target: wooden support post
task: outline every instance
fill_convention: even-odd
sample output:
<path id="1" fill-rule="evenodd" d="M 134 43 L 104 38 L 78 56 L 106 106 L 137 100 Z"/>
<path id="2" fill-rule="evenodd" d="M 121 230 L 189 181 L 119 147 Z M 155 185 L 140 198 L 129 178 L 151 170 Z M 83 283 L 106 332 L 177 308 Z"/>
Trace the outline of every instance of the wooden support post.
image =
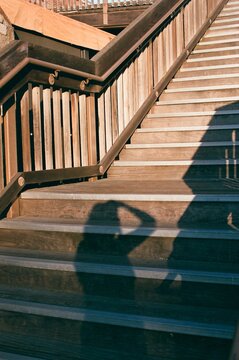
<path id="1" fill-rule="evenodd" d="M 5 162 L 6 178 L 6 182 L 9 183 L 11 179 L 15 176 L 18 170 L 17 148 L 16 129 L 16 106 L 15 101 L 7 111 L 4 117 L 4 133 L 5 155 Z M 19 211 L 18 202 L 16 202 L 11 208 L 8 213 L 8 217 L 12 218 L 19 215 Z"/>
<path id="2" fill-rule="evenodd" d="M 103 25 L 108 25 L 108 0 L 103 0 Z"/>
<path id="3" fill-rule="evenodd" d="M 95 117 L 96 119 L 95 112 L 95 98 L 94 94 L 90 94 L 87 98 L 87 117 L 88 147 L 88 153 L 89 165 L 95 165 L 97 162 L 97 147 L 96 134 L 96 130 Z"/>

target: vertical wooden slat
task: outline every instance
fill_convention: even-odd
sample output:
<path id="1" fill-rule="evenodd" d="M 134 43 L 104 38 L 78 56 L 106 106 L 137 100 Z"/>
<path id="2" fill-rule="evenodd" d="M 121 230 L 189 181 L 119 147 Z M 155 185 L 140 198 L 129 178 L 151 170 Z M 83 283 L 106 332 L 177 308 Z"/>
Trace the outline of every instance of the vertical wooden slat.
<path id="1" fill-rule="evenodd" d="M 111 87 L 111 105 L 112 123 L 112 136 L 113 144 L 117 138 L 119 134 L 118 124 L 118 120 L 117 103 L 117 85 L 116 80 L 115 80 Z"/>
<path id="2" fill-rule="evenodd" d="M 53 118 L 54 138 L 54 142 L 55 162 L 55 168 L 63 168 L 64 161 L 63 158 L 63 139 L 62 122 L 61 101 L 61 92 L 60 90 L 56 90 L 54 91 L 53 92 Z"/>
<path id="3" fill-rule="evenodd" d="M 26 90 L 20 102 L 21 114 L 21 122 L 22 142 L 22 149 L 23 169 L 25 171 L 30 171 L 32 170 L 31 159 L 31 152 L 30 135 L 31 137 L 30 130 L 30 122 L 29 109 L 30 111 L 29 104 L 29 93 L 30 89 Z"/>
<path id="4" fill-rule="evenodd" d="M 95 96 L 94 94 L 90 94 L 87 98 L 87 114 L 88 134 L 88 151 L 89 165 L 93 165 L 97 164 L 97 151 L 96 132 L 96 126 L 95 117 L 96 119 L 95 112 Z"/>
<path id="5" fill-rule="evenodd" d="M 4 143 L 3 138 L 3 118 L 4 117 L 0 116 L 0 191 L 2 191 L 3 190 L 5 181 L 4 180 L 4 167 L 3 150 Z"/>
<path id="6" fill-rule="evenodd" d="M 72 137 L 73 157 L 73 166 L 76 167 L 80 166 L 81 164 L 80 142 L 80 134 L 79 113 L 79 106 L 78 102 L 79 98 L 79 93 L 75 93 L 71 95 L 71 104 L 72 124 Z"/>
<path id="7" fill-rule="evenodd" d="M 53 153 L 52 132 L 52 119 L 51 98 L 51 89 L 44 89 L 43 92 L 43 104 L 44 124 L 44 143 L 45 163 L 45 168 L 48 169 L 53 169 Z"/>
<path id="8" fill-rule="evenodd" d="M 159 36 L 156 36 L 152 43 L 153 50 L 153 80 L 155 86 L 159 81 L 159 63 L 158 50 L 159 40 Z"/>
<path id="9" fill-rule="evenodd" d="M 87 120 L 86 101 L 86 95 L 81 95 L 79 98 L 79 102 L 80 122 L 80 134 L 81 152 L 82 166 L 87 166 L 89 162 L 88 159 L 88 144 L 87 125 Z"/>
<path id="10" fill-rule="evenodd" d="M 148 86 L 147 97 L 150 94 L 153 89 L 153 45 L 151 40 L 150 42 L 147 49 L 147 59 L 148 77 Z"/>
<path id="11" fill-rule="evenodd" d="M 111 106 L 111 92 L 110 85 L 105 92 L 105 120 L 106 138 L 106 150 L 108 151 L 112 145 L 113 142 L 112 137 L 112 125 Z"/>
<path id="12" fill-rule="evenodd" d="M 104 94 L 100 94 L 102 95 L 98 98 L 98 117 L 99 135 L 99 144 L 100 160 L 103 158 L 106 152 L 106 143 L 105 124 L 105 115 L 104 98 Z"/>
<path id="13" fill-rule="evenodd" d="M 64 164 L 65 168 L 72 167 L 72 156 L 71 135 L 71 129 L 70 108 L 70 92 L 66 91 L 62 93 L 62 104 L 63 124 L 63 134 L 64 154 Z"/>
<path id="14" fill-rule="evenodd" d="M 41 97 L 40 88 L 38 87 L 33 87 L 32 92 L 32 110 L 33 122 L 34 144 L 34 160 L 35 170 L 42 170 L 43 168 L 42 143 L 42 138 L 41 117 Z"/>
<path id="15" fill-rule="evenodd" d="M 17 144 L 16 133 L 16 105 L 15 103 L 11 105 L 11 106 L 6 113 L 4 117 L 4 143 L 5 147 L 4 148 L 5 152 L 6 180 L 7 183 L 14 177 L 18 170 Z"/>
<path id="16" fill-rule="evenodd" d="M 127 67 L 124 71 L 123 76 L 123 95 L 124 113 L 124 127 L 128 124 L 129 120 L 129 85 L 128 87 L 129 81 L 129 71 Z"/>
<path id="17" fill-rule="evenodd" d="M 119 134 L 123 131 L 124 127 L 124 112 L 123 87 L 123 75 L 121 74 L 117 80 L 117 95 L 118 117 L 118 122 Z"/>

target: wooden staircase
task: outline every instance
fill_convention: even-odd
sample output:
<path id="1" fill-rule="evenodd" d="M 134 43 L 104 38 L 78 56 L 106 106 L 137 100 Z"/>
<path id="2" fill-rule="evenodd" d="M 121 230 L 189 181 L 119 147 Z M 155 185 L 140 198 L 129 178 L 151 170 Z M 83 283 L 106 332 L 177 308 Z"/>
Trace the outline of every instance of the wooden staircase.
<path id="1" fill-rule="evenodd" d="M 108 172 L 107 178 L 93 182 L 82 182 L 29 190 L 23 193 L 19 201 L 20 217 L 0 221 L 0 315 L 0 358 L 7 359 L 155 360 L 161 359 L 170 360 L 214 360 L 228 359 L 238 317 L 239 287 L 239 215 L 238 146 L 237 135 L 239 127 L 239 1 L 230 0 L 226 6 L 136 131 Z"/>

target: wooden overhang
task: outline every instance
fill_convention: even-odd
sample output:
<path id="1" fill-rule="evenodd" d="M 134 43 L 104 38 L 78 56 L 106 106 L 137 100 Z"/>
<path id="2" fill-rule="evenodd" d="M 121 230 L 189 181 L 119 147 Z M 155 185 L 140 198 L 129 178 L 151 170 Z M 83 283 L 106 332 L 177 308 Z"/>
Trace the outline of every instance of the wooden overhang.
<path id="1" fill-rule="evenodd" d="M 76 21 L 67 17 L 49 10 L 30 3 L 26 0 L 0 0 L 0 7 L 15 29 L 16 28 L 20 34 L 23 31 L 27 31 L 32 34 L 38 34 L 46 38 L 73 45 L 75 47 L 85 48 L 97 51 L 101 50 L 105 46 L 114 38 L 114 35 L 108 33 L 81 22 Z"/>

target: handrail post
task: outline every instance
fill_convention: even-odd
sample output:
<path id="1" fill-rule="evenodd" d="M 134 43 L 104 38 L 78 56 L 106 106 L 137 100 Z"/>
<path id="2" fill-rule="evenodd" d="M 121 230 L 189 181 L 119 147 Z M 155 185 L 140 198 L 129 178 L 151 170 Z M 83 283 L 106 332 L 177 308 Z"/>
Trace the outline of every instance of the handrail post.
<path id="1" fill-rule="evenodd" d="M 103 25 L 108 25 L 108 0 L 103 0 Z"/>

